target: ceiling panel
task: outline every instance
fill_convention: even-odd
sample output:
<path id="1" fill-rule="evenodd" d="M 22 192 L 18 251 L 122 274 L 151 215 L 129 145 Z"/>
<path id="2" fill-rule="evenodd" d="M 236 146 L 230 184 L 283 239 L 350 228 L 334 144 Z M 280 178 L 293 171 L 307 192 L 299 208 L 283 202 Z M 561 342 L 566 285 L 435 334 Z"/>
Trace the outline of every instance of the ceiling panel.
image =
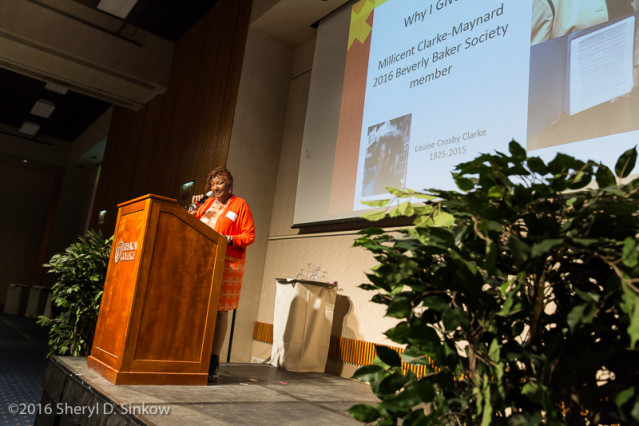
<path id="1" fill-rule="evenodd" d="M 63 95 L 45 89 L 45 82 L 0 68 L 0 123 L 14 127 L 18 136 L 34 139 L 45 136 L 72 142 L 108 108 L 110 104 L 70 90 Z M 173 42 L 177 41 L 203 16 L 220 0 L 140 0 L 122 23 L 121 34 L 126 37 L 138 28 Z M 55 103 L 55 109 L 49 118 L 39 117 L 29 113 L 38 99 L 44 99 Z M 33 137 L 17 133 L 19 129 L 26 120 L 40 125 L 39 132 Z M 74 0 L 75 2 L 97 10 L 98 0 Z"/>

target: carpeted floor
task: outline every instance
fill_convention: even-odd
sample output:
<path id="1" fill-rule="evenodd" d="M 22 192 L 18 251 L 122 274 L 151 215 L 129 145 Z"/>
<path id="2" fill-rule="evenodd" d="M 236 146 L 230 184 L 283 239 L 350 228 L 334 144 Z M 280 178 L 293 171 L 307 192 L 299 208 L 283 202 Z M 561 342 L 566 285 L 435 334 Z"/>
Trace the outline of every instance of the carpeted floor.
<path id="1" fill-rule="evenodd" d="M 10 425 L 15 426 L 32 425 L 35 418 L 35 414 L 38 409 L 42 391 L 41 383 L 46 365 L 47 342 L 48 338 L 46 329 L 36 324 L 36 319 L 0 313 L 0 425 Z"/>

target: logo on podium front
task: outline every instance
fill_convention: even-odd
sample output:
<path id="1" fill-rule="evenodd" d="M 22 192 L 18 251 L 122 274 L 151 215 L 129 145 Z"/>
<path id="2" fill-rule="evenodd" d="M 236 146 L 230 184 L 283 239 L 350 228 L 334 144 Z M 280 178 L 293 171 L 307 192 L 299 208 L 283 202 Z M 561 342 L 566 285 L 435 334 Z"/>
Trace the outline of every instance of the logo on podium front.
<path id="1" fill-rule="evenodd" d="M 125 242 L 121 241 L 116 245 L 115 256 L 115 262 L 116 264 L 122 261 L 131 261 L 135 260 L 135 256 L 137 251 L 137 242 Z"/>

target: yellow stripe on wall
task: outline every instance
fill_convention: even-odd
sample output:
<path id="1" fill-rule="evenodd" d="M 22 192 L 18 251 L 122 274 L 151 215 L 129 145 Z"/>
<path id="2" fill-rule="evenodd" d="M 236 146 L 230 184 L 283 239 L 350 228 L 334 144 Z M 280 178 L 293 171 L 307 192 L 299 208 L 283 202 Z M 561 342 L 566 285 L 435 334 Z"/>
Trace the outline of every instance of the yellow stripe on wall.
<path id="1" fill-rule="evenodd" d="M 371 364 L 376 355 L 375 343 L 339 336 L 331 335 L 328 357 L 343 362 L 361 366 Z M 253 335 L 253 340 L 265 343 L 272 344 L 273 340 L 273 325 L 256 321 L 254 324 Z M 411 370 L 420 378 L 428 373 L 439 371 L 436 367 L 431 364 L 416 366 L 403 363 L 402 368 L 404 372 Z M 401 354 L 405 350 L 402 348 L 383 345 Z"/>
<path id="2" fill-rule="evenodd" d="M 268 323 L 264 323 L 256 321 L 254 324 L 253 335 L 253 340 L 262 342 L 272 344 L 273 340 L 273 325 Z"/>

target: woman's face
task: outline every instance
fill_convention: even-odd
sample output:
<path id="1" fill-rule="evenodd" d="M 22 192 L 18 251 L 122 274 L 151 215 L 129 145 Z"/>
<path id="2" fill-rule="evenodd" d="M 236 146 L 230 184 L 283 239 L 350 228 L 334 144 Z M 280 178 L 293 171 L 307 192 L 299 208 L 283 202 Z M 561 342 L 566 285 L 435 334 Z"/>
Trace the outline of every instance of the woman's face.
<path id="1" fill-rule="evenodd" d="M 219 175 L 213 178 L 211 189 L 214 193 L 214 195 L 220 202 L 225 203 L 230 198 L 231 194 L 231 185 L 226 175 Z"/>

